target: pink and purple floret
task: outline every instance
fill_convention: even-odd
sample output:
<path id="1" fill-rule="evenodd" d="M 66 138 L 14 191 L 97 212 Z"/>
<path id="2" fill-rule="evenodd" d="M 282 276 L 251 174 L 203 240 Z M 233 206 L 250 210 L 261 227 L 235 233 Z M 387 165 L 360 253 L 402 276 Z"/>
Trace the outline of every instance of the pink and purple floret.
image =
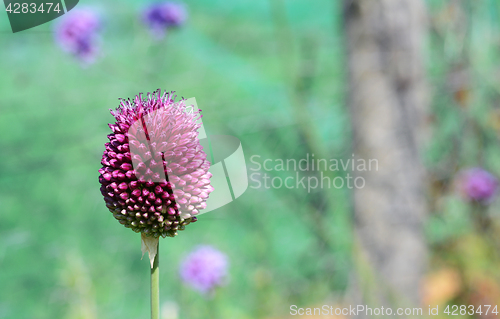
<path id="1" fill-rule="evenodd" d="M 498 179 L 489 172 L 479 167 L 475 167 L 464 171 L 459 175 L 459 186 L 462 194 L 467 200 L 488 204 L 493 200 L 497 192 L 499 184 Z"/>
<path id="2" fill-rule="evenodd" d="M 208 245 L 200 246 L 188 255 L 180 265 L 180 275 L 182 280 L 187 284 L 204 295 L 208 295 L 212 293 L 216 287 L 225 285 L 227 281 L 228 271 L 228 263 L 227 256 L 218 250 Z"/>
<path id="3" fill-rule="evenodd" d="M 162 37 L 167 29 L 181 26 L 185 21 L 187 17 L 187 12 L 184 5 L 180 3 L 174 2 L 160 2 L 158 3 L 153 3 L 143 11 L 143 21 L 151 30 L 157 37 Z"/>
<path id="4" fill-rule="evenodd" d="M 68 52 L 85 64 L 89 64 L 95 61 L 99 51 L 98 42 L 98 35 L 101 25 L 98 15 L 94 11 L 87 9 L 74 9 L 66 14 L 56 26 L 55 33 L 55 37 L 57 42 L 63 50 Z"/>
<path id="5" fill-rule="evenodd" d="M 206 208 L 206 201 L 213 188 L 210 184 L 210 164 L 198 138 L 198 130 L 201 125 L 198 121 L 201 117 L 200 111 L 191 106 L 186 105 L 184 100 L 176 101 L 172 93 L 162 93 L 158 90 L 144 97 L 141 93 L 132 100 L 122 100 L 116 111 L 110 111 L 117 121 L 113 124 L 108 124 L 112 131 L 108 138 L 102 158 L 99 180 L 106 205 L 116 219 L 126 227 L 152 237 L 173 237 L 188 224 L 196 221 L 200 210 Z"/>

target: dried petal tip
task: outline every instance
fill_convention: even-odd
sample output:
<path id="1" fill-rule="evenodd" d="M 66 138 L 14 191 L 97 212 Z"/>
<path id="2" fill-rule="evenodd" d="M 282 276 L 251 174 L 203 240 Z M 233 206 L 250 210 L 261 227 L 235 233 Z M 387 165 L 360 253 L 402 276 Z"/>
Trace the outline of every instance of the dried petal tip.
<path id="1" fill-rule="evenodd" d="M 197 220 L 195 216 L 205 207 L 208 196 L 213 190 L 209 180 L 211 175 L 208 171 L 210 166 L 199 140 L 197 131 L 201 124 L 197 123 L 200 117 L 199 110 L 193 110 L 193 106 L 186 106 L 184 100 L 175 103 L 175 97 L 168 93 L 162 94 L 159 90 L 153 93 L 148 93 L 146 99 L 140 94 L 133 100 L 122 100 L 117 110 L 111 112 L 116 119 L 116 123 L 110 125 L 112 133 L 108 135 L 109 142 L 105 144 L 105 149 L 101 162 L 103 166 L 99 171 L 99 180 L 106 205 L 115 218 L 126 227 L 151 237 L 174 237 L 189 224 Z"/>
<path id="2" fill-rule="evenodd" d="M 157 254 L 158 243 L 159 241 L 159 237 L 153 237 L 147 236 L 143 233 L 141 233 L 141 247 L 142 255 L 141 260 L 144 255 L 145 252 L 148 252 L 148 255 L 150 260 L 151 268 L 153 268 L 153 266 L 154 260 Z"/>

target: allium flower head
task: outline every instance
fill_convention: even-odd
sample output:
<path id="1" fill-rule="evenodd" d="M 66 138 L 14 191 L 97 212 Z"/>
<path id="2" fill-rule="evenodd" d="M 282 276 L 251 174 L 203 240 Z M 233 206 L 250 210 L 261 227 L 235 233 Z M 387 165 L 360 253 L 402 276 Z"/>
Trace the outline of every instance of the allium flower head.
<path id="1" fill-rule="evenodd" d="M 105 144 L 105 150 L 101 162 L 103 166 L 99 171 L 100 175 L 101 191 L 107 206 L 117 220 L 126 227 L 151 237 L 175 236 L 178 230 L 183 230 L 188 223 L 196 221 L 196 215 L 206 207 L 206 200 L 213 189 L 209 180 L 212 175 L 208 171 L 210 166 L 199 140 L 197 131 L 201 125 L 198 121 L 201 117 L 198 110 L 186 105 L 184 100 L 176 102 L 172 93 L 162 93 L 158 90 L 153 93 L 148 93 L 146 99 L 140 94 L 133 100 L 122 100 L 117 110 L 111 112 L 116 119 L 116 123 L 108 125 L 114 133 L 108 135 L 109 142 Z"/>
<path id="2" fill-rule="evenodd" d="M 462 172 L 459 176 L 459 187 L 463 196 L 467 199 L 471 201 L 475 201 L 480 202 L 484 204 L 490 203 L 493 199 L 497 191 L 498 187 L 498 182 L 497 178 L 487 171 L 481 168 L 475 167 Z"/>
<path id="3" fill-rule="evenodd" d="M 98 47 L 97 38 L 100 27 L 100 22 L 96 13 L 87 9 L 72 9 L 66 16 L 62 17 L 60 22 L 56 25 L 55 36 L 56 40 L 62 49 L 72 54 L 83 62 L 87 64 L 94 62 L 98 52 Z"/>
<path id="4" fill-rule="evenodd" d="M 145 23 L 157 37 L 162 37 L 164 34 L 167 28 L 173 27 L 177 27 L 183 24 L 187 17 L 187 13 L 185 8 L 183 4 L 178 3 L 174 2 L 163 2 L 152 4 L 144 10 L 143 15 L 143 19 Z"/>
<path id="5" fill-rule="evenodd" d="M 200 246 L 186 257 L 180 266 L 180 275 L 182 280 L 189 285 L 203 294 L 210 294 L 216 287 L 224 285 L 227 281 L 228 263 L 226 255 L 211 246 Z"/>

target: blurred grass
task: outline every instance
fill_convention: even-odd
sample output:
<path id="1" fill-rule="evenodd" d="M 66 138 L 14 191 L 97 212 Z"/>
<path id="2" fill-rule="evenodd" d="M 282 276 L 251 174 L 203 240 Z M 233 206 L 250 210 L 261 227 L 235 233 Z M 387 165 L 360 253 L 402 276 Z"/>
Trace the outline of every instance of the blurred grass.
<path id="1" fill-rule="evenodd" d="M 490 205 L 467 204 L 456 193 L 456 174 L 463 169 L 476 166 L 484 167 L 496 176 L 500 176 L 499 129 L 498 123 L 500 75 L 498 66 L 500 55 L 499 20 L 500 6 L 497 1 L 427 1 L 431 15 L 427 57 L 432 100 L 429 125 L 432 129 L 432 137 L 429 141 L 425 157 L 429 171 L 431 188 L 428 193 L 432 204 L 426 232 L 431 249 L 430 277 L 442 270 L 458 274 L 440 290 L 446 291 L 446 287 L 457 283 L 458 289 L 443 300 L 449 304 L 476 306 L 500 303 L 499 244 L 499 203 L 497 199 Z M 486 227 L 480 225 L 483 220 L 487 220 Z M 463 318 L 481 317 L 477 315 Z"/>
<path id="2" fill-rule="evenodd" d="M 6 18 L 0 21 L 0 47 L 1 90 L 0 143 L 2 164 L 0 168 L 1 237 L 0 248 L 0 318 L 143 318 L 149 311 L 148 268 L 146 260 L 140 260 L 139 236 L 117 224 L 104 205 L 97 180 L 103 148 L 112 118 L 108 110 L 117 106 L 119 97 L 128 97 L 160 88 L 176 91 L 179 96 L 197 98 L 209 134 L 232 134 L 242 139 L 246 157 L 257 154 L 265 158 L 303 158 L 307 149 L 296 132 L 297 124 L 289 105 L 292 98 L 283 73 L 269 1 L 193 1 L 189 3 L 189 21 L 186 26 L 169 34 L 163 43 L 155 43 L 137 17 L 140 4 L 130 1 L 86 2 L 96 7 L 103 17 L 102 57 L 96 64 L 84 69 L 55 45 L 51 31 L 54 22 L 21 33 L 11 34 Z M 175 239 L 163 240 L 160 246 L 161 260 L 162 300 L 172 300 L 180 304 L 182 318 L 203 318 L 209 303 L 179 282 L 177 269 L 180 259 L 198 243 L 209 243 L 227 253 L 231 261 L 231 280 L 229 286 L 220 290 L 216 305 L 221 318 L 246 318 L 285 314 L 291 301 L 314 302 L 335 290 L 343 290 L 347 283 L 349 246 L 348 203 L 336 203 L 335 214 L 326 214 L 324 222 L 331 229 L 335 267 L 321 264 L 323 259 L 309 216 L 310 205 L 305 193 L 250 189 L 236 201 L 205 216 Z M 318 44 L 316 55 L 317 71 L 306 107 L 319 133 L 323 147 L 333 158 L 345 153 L 347 118 L 343 109 L 342 52 L 337 5 L 321 1 L 295 1 L 286 4 L 286 12 L 294 38 L 289 67 L 293 74 L 301 61 L 300 42 L 312 34 Z M 85 304 L 96 311 L 81 312 Z"/>

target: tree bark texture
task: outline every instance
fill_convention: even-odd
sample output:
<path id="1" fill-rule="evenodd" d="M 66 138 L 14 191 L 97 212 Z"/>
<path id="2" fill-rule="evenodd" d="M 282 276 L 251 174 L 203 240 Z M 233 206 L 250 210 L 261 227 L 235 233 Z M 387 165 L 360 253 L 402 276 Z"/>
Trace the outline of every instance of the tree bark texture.
<path id="1" fill-rule="evenodd" d="M 426 211 L 426 200 L 424 192 L 424 170 L 419 152 L 421 147 L 422 124 L 427 102 L 423 56 L 423 43 L 426 30 L 425 8 L 422 0 L 344 0 L 345 31 L 348 57 L 349 89 L 349 106 L 351 113 L 353 132 L 353 152 L 356 158 L 377 160 L 378 170 L 373 164 L 370 171 L 355 171 L 356 175 L 365 178 L 365 187 L 354 190 L 354 203 L 356 246 L 355 259 L 357 264 L 356 285 L 360 303 L 375 307 L 388 306 L 395 310 L 397 306 L 419 306 L 419 285 L 426 266 L 426 247 L 423 232 L 423 222 Z"/>

